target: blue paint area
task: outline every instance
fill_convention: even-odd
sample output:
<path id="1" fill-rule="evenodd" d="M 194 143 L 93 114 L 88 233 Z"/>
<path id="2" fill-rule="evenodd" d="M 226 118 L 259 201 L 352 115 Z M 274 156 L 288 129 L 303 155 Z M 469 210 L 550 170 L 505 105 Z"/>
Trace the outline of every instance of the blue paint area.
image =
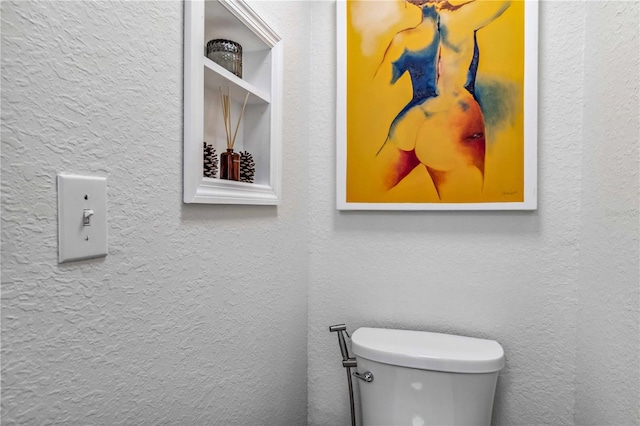
<path id="1" fill-rule="evenodd" d="M 425 5 L 422 10 L 423 19 L 424 18 L 429 18 L 435 21 L 439 20 L 439 15 L 434 6 L 427 6 Z"/>
<path id="2" fill-rule="evenodd" d="M 461 108 L 463 112 L 466 112 L 469 108 L 470 107 L 468 103 L 464 101 L 458 101 L 458 104 Z"/>
<path id="3" fill-rule="evenodd" d="M 477 29 L 474 33 L 474 51 L 473 56 L 467 75 L 467 79 L 466 83 L 464 87 L 473 97 L 477 99 L 475 91 L 476 79 L 479 62 L 479 50 L 477 40 Z"/>
<path id="4" fill-rule="evenodd" d="M 506 124 L 513 124 L 514 118 L 513 112 L 517 109 L 518 91 L 518 87 L 515 83 L 497 80 L 494 79 L 490 80 L 479 79 L 476 83 L 475 88 L 477 100 L 483 113 L 485 125 L 496 130 L 502 127 Z"/>
<path id="5" fill-rule="evenodd" d="M 395 84 L 405 73 L 409 73 L 411 80 L 413 93 L 412 98 L 408 104 L 402 109 L 394 119 L 390 127 L 389 135 L 392 133 L 397 123 L 411 108 L 422 103 L 427 99 L 437 96 L 437 63 L 439 47 L 441 38 L 440 33 L 436 30 L 433 41 L 424 48 L 418 51 L 412 51 L 405 49 L 402 55 L 396 61 L 392 63 L 392 75 L 391 84 Z M 439 18 L 435 8 L 429 7 L 423 7 L 423 18 L 432 20 L 439 26 Z"/>
<path id="6" fill-rule="evenodd" d="M 436 34 L 431 44 L 421 51 L 413 51 L 405 50 L 399 59 L 392 64 L 393 70 L 391 84 L 396 83 L 399 78 L 407 71 L 411 78 L 413 89 L 413 96 L 411 101 L 414 105 L 437 94 L 436 82 L 437 72 L 437 58 L 439 43 L 439 36 Z"/>
<path id="7" fill-rule="evenodd" d="M 447 27 L 445 25 L 441 25 L 439 21 L 438 30 L 441 36 L 443 45 L 444 45 L 456 53 L 459 53 L 460 51 L 459 47 L 449 42 L 448 31 Z"/>

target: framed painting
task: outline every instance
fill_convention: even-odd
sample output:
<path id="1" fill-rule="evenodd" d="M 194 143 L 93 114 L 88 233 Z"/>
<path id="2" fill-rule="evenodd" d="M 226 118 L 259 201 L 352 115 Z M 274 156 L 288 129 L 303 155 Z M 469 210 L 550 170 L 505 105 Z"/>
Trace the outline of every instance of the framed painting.
<path id="1" fill-rule="evenodd" d="M 337 206 L 339 210 L 534 210 L 537 206 L 537 70 L 538 2 L 529 0 L 339 0 L 337 4 L 338 49 L 337 72 Z"/>

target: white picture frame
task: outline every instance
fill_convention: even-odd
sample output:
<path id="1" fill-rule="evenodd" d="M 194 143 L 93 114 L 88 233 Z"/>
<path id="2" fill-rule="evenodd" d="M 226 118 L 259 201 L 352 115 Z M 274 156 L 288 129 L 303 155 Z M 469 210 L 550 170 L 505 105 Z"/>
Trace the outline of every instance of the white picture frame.
<path id="1" fill-rule="evenodd" d="M 524 94 L 523 109 L 524 118 L 523 131 L 524 180 L 522 200 L 503 202 L 448 202 L 444 201 L 428 202 L 384 202 L 349 199 L 347 194 L 348 164 L 347 79 L 347 9 L 352 0 L 337 0 L 337 105 L 336 110 L 337 152 L 336 201 L 338 210 L 535 210 L 537 206 L 537 109 L 538 23 L 538 0 L 526 0 L 524 6 L 524 81 L 522 85 Z M 381 2 L 369 2 L 369 7 L 374 8 Z M 361 178 L 368 179 L 367 175 Z"/>

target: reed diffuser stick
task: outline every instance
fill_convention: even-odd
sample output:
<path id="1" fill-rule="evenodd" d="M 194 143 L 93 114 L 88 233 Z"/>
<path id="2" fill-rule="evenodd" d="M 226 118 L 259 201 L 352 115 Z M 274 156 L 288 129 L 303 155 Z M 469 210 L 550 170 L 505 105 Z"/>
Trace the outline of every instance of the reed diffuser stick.
<path id="1" fill-rule="evenodd" d="M 231 112 L 230 93 L 230 89 L 228 86 L 227 89 L 226 101 L 227 111 L 227 117 L 228 121 L 227 126 L 226 126 L 228 130 L 227 129 L 228 148 L 233 149 L 233 142 L 231 139 L 231 135 L 230 133 L 232 128 L 231 123 Z"/>
<path id="2" fill-rule="evenodd" d="M 222 94 L 222 89 L 220 88 L 220 96 L 223 116 L 223 120 L 225 128 L 226 138 L 226 142 L 227 148 L 230 148 L 231 143 L 230 139 L 229 118 L 228 120 L 229 110 L 229 103 L 228 96 Z"/>
<path id="3" fill-rule="evenodd" d="M 233 149 L 233 147 L 235 143 L 236 138 L 240 123 L 241 120 L 243 116 L 245 110 L 249 95 L 247 91 L 243 105 L 240 116 L 238 120 L 234 134 L 231 145 Z"/>
<path id="4" fill-rule="evenodd" d="M 233 149 L 234 147 L 240 123 L 243 117 L 244 112 L 248 101 L 249 93 L 246 94 L 242 109 L 236 125 L 235 131 L 232 138 L 231 133 L 232 126 L 231 121 L 231 116 L 230 93 L 229 88 L 227 94 L 223 94 L 221 87 L 220 88 L 220 94 L 222 110 L 226 136 L 227 149 Z"/>

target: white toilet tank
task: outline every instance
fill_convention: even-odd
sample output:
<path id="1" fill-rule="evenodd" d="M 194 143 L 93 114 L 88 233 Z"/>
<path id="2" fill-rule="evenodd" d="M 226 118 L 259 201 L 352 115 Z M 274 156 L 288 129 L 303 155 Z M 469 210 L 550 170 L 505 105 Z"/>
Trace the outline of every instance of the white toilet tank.
<path id="1" fill-rule="evenodd" d="M 498 374 L 504 365 L 504 351 L 500 344 L 494 341 L 446 334 L 404 330 L 369 328 L 360 328 L 352 334 L 352 350 L 357 360 L 357 372 L 362 376 L 368 371 L 374 376 L 371 382 L 359 381 L 362 426 L 490 425 L 494 396 Z"/>

